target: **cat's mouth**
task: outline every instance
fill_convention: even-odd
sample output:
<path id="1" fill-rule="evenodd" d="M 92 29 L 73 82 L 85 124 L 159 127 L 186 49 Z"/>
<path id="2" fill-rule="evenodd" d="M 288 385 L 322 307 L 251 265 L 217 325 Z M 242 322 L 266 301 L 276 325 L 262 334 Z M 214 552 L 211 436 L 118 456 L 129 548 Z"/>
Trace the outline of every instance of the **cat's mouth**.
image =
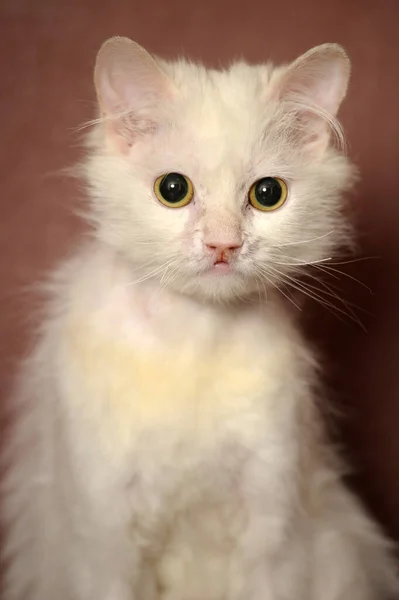
<path id="1" fill-rule="evenodd" d="M 241 250 L 242 244 L 233 244 L 230 246 L 225 247 L 223 246 L 216 246 L 207 244 L 207 249 L 210 251 L 212 263 L 211 262 L 210 268 L 211 272 L 217 274 L 226 274 L 230 273 L 234 270 L 233 267 L 237 253 Z"/>
<path id="2" fill-rule="evenodd" d="M 230 272 L 231 271 L 231 267 L 230 263 L 224 260 L 217 260 L 219 261 L 215 261 L 211 268 L 211 271 L 215 273 L 221 274 L 225 274 Z"/>
<path id="3" fill-rule="evenodd" d="M 235 270 L 233 261 L 228 258 L 221 256 L 223 257 L 219 257 L 210 264 L 207 270 L 207 272 L 215 276 L 226 275 L 232 274 Z"/>

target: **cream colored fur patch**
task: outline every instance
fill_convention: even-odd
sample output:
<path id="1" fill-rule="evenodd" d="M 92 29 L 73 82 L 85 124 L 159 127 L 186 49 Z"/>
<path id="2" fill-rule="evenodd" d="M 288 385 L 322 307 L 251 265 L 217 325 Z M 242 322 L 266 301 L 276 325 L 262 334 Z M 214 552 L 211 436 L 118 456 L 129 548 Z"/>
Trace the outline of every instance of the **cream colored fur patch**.
<path id="1" fill-rule="evenodd" d="M 204 435 L 210 434 L 220 421 L 237 418 L 252 411 L 254 399 L 260 399 L 264 396 L 265 386 L 270 376 L 270 386 L 278 379 L 269 375 L 286 362 L 274 352 L 272 363 L 262 364 L 246 345 L 241 343 L 219 345 L 211 349 L 196 348 L 192 345 L 141 350 L 130 343 L 99 331 L 92 325 L 77 323 L 70 330 L 71 350 L 74 354 L 79 375 L 87 391 L 86 402 L 98 404 L 97 408 L 101 407 L 105 427 L 112 430 L 112 437 L 127 441 L 132 434 L 132 430 L 163 427 L 169 424 L 191 435 L 195 432 Z"/>

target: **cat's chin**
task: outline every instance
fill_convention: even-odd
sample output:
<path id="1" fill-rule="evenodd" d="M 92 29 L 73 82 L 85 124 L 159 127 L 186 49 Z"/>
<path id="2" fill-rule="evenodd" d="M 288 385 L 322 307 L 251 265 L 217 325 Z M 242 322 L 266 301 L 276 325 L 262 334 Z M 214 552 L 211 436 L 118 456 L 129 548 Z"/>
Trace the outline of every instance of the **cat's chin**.
<path id="1" fill-rule="evenodd" d="M 202 274 L 189 278 L 185 282 L 180 282 L 179 289 L 180 293 L 201 299 L 202 301 L 207 300 L 214 302 L 229 302 L 244 299 L 253 293 L 256 289 L 256 283 L 248 280 L 236 273 L 227 265 L 221 267 L 217 266 Z"/>
<path id="2" fill-rule="evenodd" d="M 210 273 L 216 275 L 214 276 L 225 275 L 231 273 L 231 268 L 229 264 L 224 262 L 216 262 L 212 267 L 210 271 Z"/>

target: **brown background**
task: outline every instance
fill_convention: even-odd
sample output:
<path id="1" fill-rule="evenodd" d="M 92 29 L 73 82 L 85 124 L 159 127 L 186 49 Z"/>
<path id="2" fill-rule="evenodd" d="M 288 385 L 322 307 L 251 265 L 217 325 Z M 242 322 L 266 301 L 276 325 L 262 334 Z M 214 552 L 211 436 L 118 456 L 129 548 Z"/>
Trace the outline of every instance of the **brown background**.
<path id="1" fill-rule="evenodd" d="M 353 81 L 342 115 L 350 143 L 350 154 L 362 171 L 362 182 L 351 200 L 356 213 L 363 257 L 376 257 L 340 267 L 372 288 L 373 295 L 345 275 L 339 282 L 346 297 L 359 306 L 357 313 L 366 327 L 367 333 L 347 319 L 341 322 L 324 309 L 315 309 L 310 328 L 326 353 L 330 394 L 345 416 L 338 421 L 338 434 L 358 473 L 353 480 L 365 500 L 393 537 L 399 540 L 399 175 L 398 170 L 399 146 L 399 2 L 395 0 L 245 0 L 157 0 L 0 0 L 0 136 L 0 390 L 4 399 L 17 359 L 26 347 L 30 329 L 33 299 L 26 289 L 67 250 L 81 226 L 73 213 L 81 200 L 83 192 L 59 170 L 75 161 L 79 154 L 77 126 L 93 115 L 92 70 L 96 52 L 104 39 L 115 34 L 128 35 L 156 53 L 169 58 L 181 52 L 214 66 L 241 55 L 250 61 L 262 61 L 270 57 L 277 61 L 291 60 L 312 46 L 327 41 L 341 42 L 347 49 L 353 61 Z"/>

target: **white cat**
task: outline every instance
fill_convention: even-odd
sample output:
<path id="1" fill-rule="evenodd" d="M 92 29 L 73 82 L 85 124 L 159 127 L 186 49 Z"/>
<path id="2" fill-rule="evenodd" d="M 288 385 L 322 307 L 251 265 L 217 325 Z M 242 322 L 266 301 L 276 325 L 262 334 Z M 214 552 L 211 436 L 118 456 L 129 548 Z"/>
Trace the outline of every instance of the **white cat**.
<path id="1" fill-rule="evenodd" d="M 340 46 L 328 44 L 313 49 L 286 67 L 234 65 L 222 72 L 188 62 L 159 62 L 131 40 L 115 37 L 104 44 L 96 60 L 95 79 L 101 113 L 89 141 L 89 155 L 83 169 L 89 187 L 95 235 L 54 275 L 48 312 L 36 349 L 25 365 L 14 401 L 19 414 L 10 451 L 12 466 L 6 477 L 2 512 L 8 526 L 5 600 L 390 600 L 399 596 L 395 567 L 383 536 L 341 481 L 342 469 L 327 443 L 319 415 L 318 365 L 280 291 L 307 265 L 328 259 L 337 248 L 350 242 L 350 230 L 342 214 L 341 194 L 353 181 L 353 168 L 331 141 L 331 132 L 342 135 L 335 116 L 346 91 L 350 68 L 347 56 Z"/>

